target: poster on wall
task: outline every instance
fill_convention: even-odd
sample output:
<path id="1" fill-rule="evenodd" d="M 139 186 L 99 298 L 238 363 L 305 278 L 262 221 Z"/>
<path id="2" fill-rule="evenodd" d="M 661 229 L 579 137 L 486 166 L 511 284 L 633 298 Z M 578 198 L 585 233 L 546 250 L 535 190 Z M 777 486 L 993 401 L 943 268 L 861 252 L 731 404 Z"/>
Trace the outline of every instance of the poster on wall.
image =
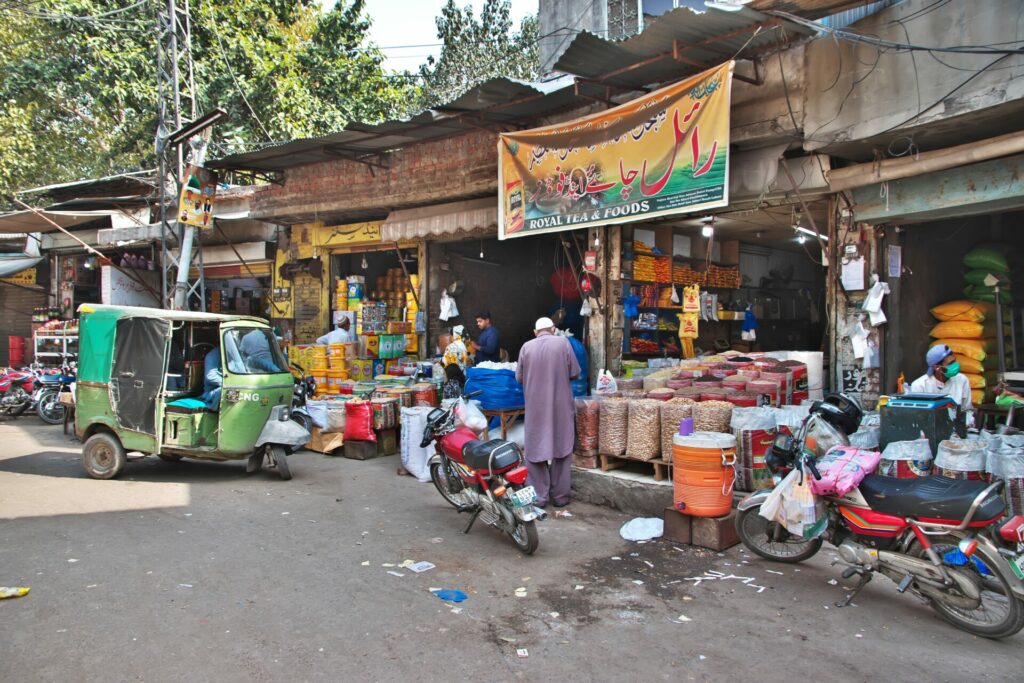
<path id="1" fill-rule="evenodd" d="M 734 62 L 730 62 L 609 110 L 568 122 L 525 131 L 502 133 L 499 140 L 499 239 L 702 211 L 728 205 L 730 98 Z"/>
<path id="2" fill-rule="evenodd" d="M 132 275 L 111 266 L 103 265 L 101 269 L 101 300 L 102 304 L 160 308 L 160 295 L 162 286 L 158 272 L 146 270 L 132 270 Z"/>
<path id="3" fill-rule="evenodd" d="M 202 228 L 212 228 L 213 209 L 216 193 L 217 175 L 210 170 L 190 164 L 182 188 L 179 206 L 178 219 L 180 223 Z"/>

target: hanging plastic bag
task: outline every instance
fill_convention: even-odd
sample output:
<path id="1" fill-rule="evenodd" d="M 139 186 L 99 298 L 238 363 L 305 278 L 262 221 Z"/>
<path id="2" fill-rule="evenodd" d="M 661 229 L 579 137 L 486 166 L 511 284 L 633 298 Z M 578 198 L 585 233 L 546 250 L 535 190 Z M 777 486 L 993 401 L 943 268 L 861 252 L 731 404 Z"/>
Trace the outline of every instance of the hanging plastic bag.
<path id="1" fill-rule="evenodd" d="M 769 495 L 761 506 L 759 514 L 769 520 L 781 524 L 789 533 L 809 540 L 815 538 L 825 531 L 827 524 L 827 514 L 823 503 L 814 495 L 806 481 L 806 477 L 797 469 L 793 469 Z"/>
<path id="2" fill-rule="evenodd" d="M 580 315 L 583 317 L 588 317 L 592 315 L 593 311 L 592 307 L 590 303 L 590 298 L 584 298 L 580 311 Z"/>
<path id="3" fill-rule="evenodd" d="M 487 420 L 479 407 L 479 402 L 475 401 L 470 401 L 460 398 L 456 404 L 454 412 L 457 419 L 462 424 L 474 432 L 482 432 L 487 426 Z"/>
<path id="4" fill-rule="evenodd" d="M 448 293 L 446 289 L 443 289 L 440 301 L 440 310 L 439 319 L 443 321 L 447 321 L 452 318 L 457 317 L 459 313 L 455 300 Z"/>
<path id="5" fill-rule="evenodd" d="M 618 389 L 617 381 L 612 375 L 609 370 L 604 369 L 600 371 L 597 381 L 597 385 L 595 389 L 595 394 L 613 394 L 617 393 Z"/>
<path id="6" fill-rule="evenodd" d="M 674 283 L 672 286 L 671 297 L 670 299 L 673 304 L 680 304 L 681 300 L 677 289 Z"/>

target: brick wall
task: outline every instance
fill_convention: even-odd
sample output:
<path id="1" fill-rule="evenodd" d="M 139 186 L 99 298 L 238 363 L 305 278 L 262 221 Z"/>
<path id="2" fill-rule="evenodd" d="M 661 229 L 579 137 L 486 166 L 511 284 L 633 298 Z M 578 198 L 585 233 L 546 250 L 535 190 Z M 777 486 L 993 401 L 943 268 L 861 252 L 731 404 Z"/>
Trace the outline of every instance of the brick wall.
<path id="1" fill-rule="evenodd" d="M 414 145 L 383 156 L 384 162 L 389 168 L 383 169 L 348 160 L 330 161 L 286 170 L 284 184 L 266 186 L 257 191 L 253 200 L 254 218 L 289 223 L 320 221 L 330 222 L 356 218 L 383 217 L 392 209 L 448 201 L 497 192 L 497 134 L 481 131 Z"/>

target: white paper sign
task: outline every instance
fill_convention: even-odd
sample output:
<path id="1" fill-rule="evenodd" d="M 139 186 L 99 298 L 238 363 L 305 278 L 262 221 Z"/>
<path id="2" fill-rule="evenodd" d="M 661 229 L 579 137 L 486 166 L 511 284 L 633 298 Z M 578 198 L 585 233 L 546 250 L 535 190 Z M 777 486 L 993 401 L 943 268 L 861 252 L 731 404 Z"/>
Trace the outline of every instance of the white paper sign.
<path id="1" fill-rule="evenodd" d="M 846 291 L 857 291 L 865 289 L 865 261 L 864 257 L 861 257 L 842 262 L 841 280 L 843 286 Z"/>

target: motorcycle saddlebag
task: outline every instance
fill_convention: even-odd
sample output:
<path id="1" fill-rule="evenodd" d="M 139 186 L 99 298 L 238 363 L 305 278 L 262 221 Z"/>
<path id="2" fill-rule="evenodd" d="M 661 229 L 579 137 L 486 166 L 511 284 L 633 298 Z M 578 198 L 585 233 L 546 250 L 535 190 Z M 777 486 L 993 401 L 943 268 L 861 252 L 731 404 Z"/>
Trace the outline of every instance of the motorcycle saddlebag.
<path id="1" fill-rule="evenodd" d="M 512 442 L 496 438 L 485 442 L 475 440 L 466 444 L 463 451 L 463 458 L 466 465 L 474 469 L 486 469 L 491 466 L 495 470 L 501 470 L 518 464 L 520 458 L 518 446 Z"/>

